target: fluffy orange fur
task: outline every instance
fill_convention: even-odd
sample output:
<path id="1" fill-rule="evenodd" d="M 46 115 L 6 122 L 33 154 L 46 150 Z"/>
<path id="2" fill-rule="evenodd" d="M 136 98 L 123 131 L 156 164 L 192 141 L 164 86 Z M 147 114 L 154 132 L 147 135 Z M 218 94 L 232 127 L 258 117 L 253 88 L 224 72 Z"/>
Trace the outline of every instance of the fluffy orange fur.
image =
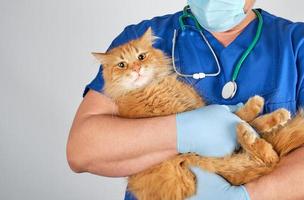
<path id="1" fill-rule="evenodd" d="M 182 200 L 195 194 L 196 184 L 195 177 L 189 169 L 189 165 L 196 165 L 205 170 L 216 173 L 222 176 L 234 185 L 240 185 L 251 181 L 272 171 L 283 156 L 304 144 L 304 117 L 301 111 L 295 118 L 290 120 L 290 115 L 287 110 L 281 109 L 269 114 L 257 117 L 263 109 L 264 103 L 263 98 L 257 96 L 250 99 L 236 114 L 257 129 L 261 134 L 261 138 L 256 137 L 248 125 L 244 123 L 237 125 L 237 134 L 242 150 L 224 158 L 211 158 L 203 157 L 193 154 L 183 154 L 137 174 L 129 177 L 129 188 L 139 200 Z M 138 118 L 169 115 L 191 110 L 205 106 L 204 102 L 191 86 L 180 81 L 172 71 L 170 60 L 163 52 L 153 47 L 154 36 L 150 27 L 141 38 L 115 48 L 104 54 L 100 53 L 92 53 L 103 65 L 103 74 L 105 82 L 104 93 L 113 99 L 119 107 L 119 116 L 130 118 Z"/>

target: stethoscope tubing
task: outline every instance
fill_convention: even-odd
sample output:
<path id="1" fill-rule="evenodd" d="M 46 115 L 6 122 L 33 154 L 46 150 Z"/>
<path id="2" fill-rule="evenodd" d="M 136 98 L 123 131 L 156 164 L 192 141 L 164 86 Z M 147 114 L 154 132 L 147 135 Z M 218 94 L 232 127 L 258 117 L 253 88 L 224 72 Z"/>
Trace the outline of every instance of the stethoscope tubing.
<path id="1" fill-rule="evenodd" d="M 214 50 L 204 34 L 203 33 L 202 31 L 199 31 L 200 34 L 204 40 L 211 52 L 216 62 L 218 70 L 216 73 L 204 73 L 202 72 L 191 75 L 184 74 L 178 71 L 175 63 L 175 54 L 177 38 L 177 34 L 178 30 L 176 28 L 174 31 L 172 43 L 172 63 L 174 71 L 180 76 L 185 77 L 197 79 L 199 79 L 207 77 L 214 77 L 218 76 L 221 72 L 221 66 L 218 58 Z"/>
<path id="2" fill-rule="evenodd" d="M 216 73 L 209 73 L 199 72 L 191 75 L 189 74 L 184 74 L 178 71 L 176 66 L 175 53 L 178 34 L 178 30 L 176 28 L 174 31 L 172 42 L 172 63 L 174 71 L 180 76 L 190 78 L 198 79 L 202 79 L 208 77 L 214 77 L 218 76 L 221 72 L 222 68 L 218 58 L 214 50 L 210 44 L 208 40 L 204 34 L 202 29 L 198 27 L 198 23 L 192 14 L 188 12 L 189 8 L 189 6 L 188 6 L 184 8 L 184 13 L 180 18 L 180 22 L 181 30 L 184 31 L 186 27 L 183 21 L 185 17 L 189 17 L 195 20 L 196 25 L 199 32 L 201 36 L 207 45 L 211 52 L 213 56 L 217 66 L 218 70 Z M 252 51 L 257 44 L 261 36 L 262 31 L 263 27 L 263 19 L 262 15 L 258 11 L 254 9 L 253 11 L 255 12 L 259 20 L 259 23 L 256 35 L 254 39 L 250 45 L 244 53 L 237 64 L 233 73 L 232 82 L 235 82 L 237 78 L 242 65 L 248 56 Z"/>

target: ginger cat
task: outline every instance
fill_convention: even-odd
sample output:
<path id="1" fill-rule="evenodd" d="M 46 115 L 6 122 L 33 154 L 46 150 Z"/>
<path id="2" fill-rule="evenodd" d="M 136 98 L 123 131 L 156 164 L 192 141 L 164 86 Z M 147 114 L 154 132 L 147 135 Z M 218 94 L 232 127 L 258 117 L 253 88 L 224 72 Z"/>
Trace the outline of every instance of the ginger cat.
<path id="1" fill-rule="evenodd" d="M 238 141 L 242 147 L 240 151 L 223 158 L 211 158 L 203 157 L 193 154 L 187 154 L 179 155 L 158 165 L 137 174 L 129 177 L 129 190 L 133 192 L 138 200 L 182 200 L 195 194 L 196 186 L 195 177 L 189 169 L 189 165 L 198 166 L 205 170 L 219 174 L 234 185 L 240 185 L 251 181 L 270 172 L 275 168 L 281 157 L 304 144 L 304 115 L 301 111 L 296 117 L 290 120 L 290 113 L 284 109 L 280 109 L 272 113 L 258 117 L 259 113 L 263 110 L 264 102 L 263 98 L 256 96 L 248 101 L 236 114 L 255 128 L 261 134 L 261 138 L 257 137 L 246 123 L 242 123 L 237 126 Z M 160 50 L 153 47 L 154 37 L 150 27 L 143 36 L 111 50 L 106 53 L 92 53 L 103 64 L 103 74 L 105 82 L 104 93 L 115 101 L 118 106 L 120 116 L 128 118 L 138 118 L 170 115 L 195 109 L 205 105 L 205 103 L 192 87 L 178 80 L 177 75 L 173 73 L 170 59 Z"/>

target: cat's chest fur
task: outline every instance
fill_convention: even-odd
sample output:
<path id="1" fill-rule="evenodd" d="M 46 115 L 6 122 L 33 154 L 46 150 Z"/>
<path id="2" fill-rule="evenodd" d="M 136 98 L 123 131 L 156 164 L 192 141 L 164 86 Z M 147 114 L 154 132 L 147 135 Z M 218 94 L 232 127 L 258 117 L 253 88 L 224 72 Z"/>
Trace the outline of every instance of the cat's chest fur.
<path id="1" fill-rule="evenodd" d="M 116 99 L 116 103 L 119 109 L 119 115 L 124 117 L 133 118 L 138 118 L 159 116 L 163 116 L 177 113 L 195 109 L 201 107 L 205 104 L 199 95 L 195 91 L 192 87 L 178 80 L 175 75 L 171 75 L 158 81 L 155 81 L 151 83 L 144 88 L 133 91 L 121 96 Z"/>

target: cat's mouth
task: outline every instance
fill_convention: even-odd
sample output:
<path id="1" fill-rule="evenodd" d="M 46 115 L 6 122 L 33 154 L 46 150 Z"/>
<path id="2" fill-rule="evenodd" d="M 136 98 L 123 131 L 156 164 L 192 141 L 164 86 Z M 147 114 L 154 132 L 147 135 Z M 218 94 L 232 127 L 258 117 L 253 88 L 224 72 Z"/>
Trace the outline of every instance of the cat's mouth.
<path id="1" fill-rule="evenodd" d="M 149 73 L 137 73 L 132 82 L 133 82 L 133 83 L 136 87 L 140 87 L 144 86 L 150 82 L 152 78 L 151 74 Z"/>
<path id="2" fill-rule="evenodd" d="M 139 83 L 144 82 L 146 82 L 144 81 L 148 78 L 146 76 L 139 74 L 137 74 L 137 75 L 133 82 L 134 83 L 137 85 L 139 85 L 137 83 L 141 84 Z"/>
<path id="3" fill-rule="evenodd" d="M 137 78 L 133 81 L 135 82 L 141 80 L 139 79 L 144 79 L 146 77 L 143 75 L 138 73 L 137 76 Z"/>

